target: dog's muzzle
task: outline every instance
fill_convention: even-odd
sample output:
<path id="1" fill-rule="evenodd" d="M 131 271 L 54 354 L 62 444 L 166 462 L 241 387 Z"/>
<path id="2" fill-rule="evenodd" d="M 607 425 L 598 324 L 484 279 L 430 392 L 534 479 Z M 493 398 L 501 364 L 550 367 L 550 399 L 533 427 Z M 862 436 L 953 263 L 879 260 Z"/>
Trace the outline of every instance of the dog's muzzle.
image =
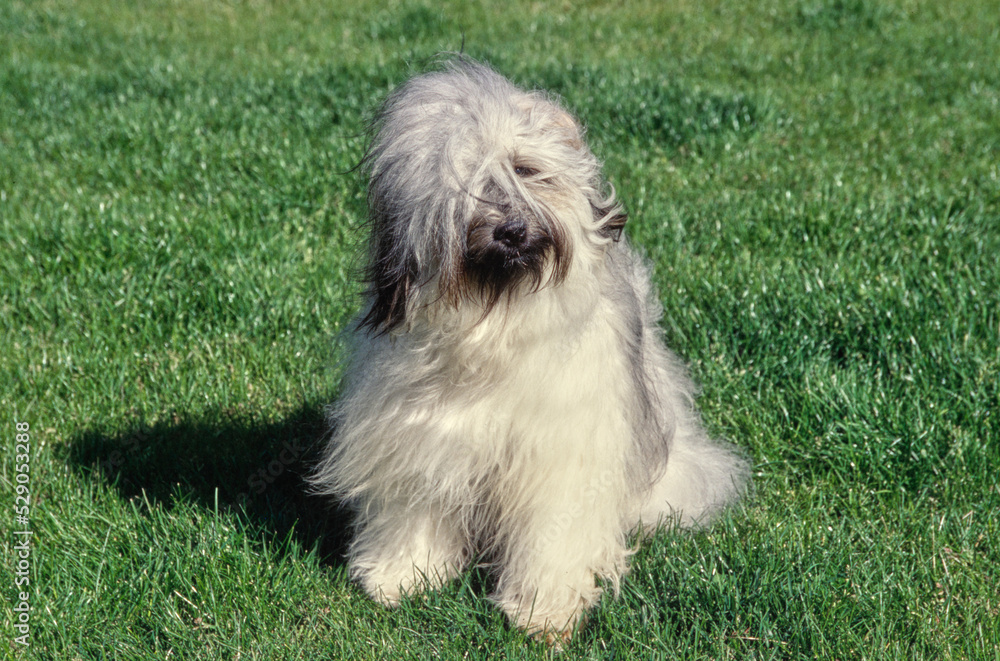
<path id="1" fill-rule="evenodd" d="M 473 224 L 468 233 L 465 254 L 465 272 L 488 299 L 494 299 L 504 292 L 511 290 L 524 281 L 529 281 L 536 287 L 542 280 L 547 254 L 554 245 L 551 235 L 534 219 L 522 214 L 487 214 Z"/>

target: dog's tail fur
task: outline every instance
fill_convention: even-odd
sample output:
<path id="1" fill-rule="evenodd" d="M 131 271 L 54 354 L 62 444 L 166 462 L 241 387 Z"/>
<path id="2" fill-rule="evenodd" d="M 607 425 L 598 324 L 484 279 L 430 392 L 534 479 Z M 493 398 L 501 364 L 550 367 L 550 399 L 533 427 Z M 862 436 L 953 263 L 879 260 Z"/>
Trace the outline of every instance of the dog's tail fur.
<path id="1" fill-rule="evenodd" d="M 712 440 L 703 434 L 687 435 L 680 432 L 673 440 L 664 474 L 652 488 L 640 513 L 641 524 L 648 531 L 661 523 L 678 525 L 682 527 L 699 527 L 707 524 L 727 506 L 737 501 L 747 489 L 750 470 L 749 462 L 734 446 Z M 678 427 L 679 432 L 686 428 Z"/>

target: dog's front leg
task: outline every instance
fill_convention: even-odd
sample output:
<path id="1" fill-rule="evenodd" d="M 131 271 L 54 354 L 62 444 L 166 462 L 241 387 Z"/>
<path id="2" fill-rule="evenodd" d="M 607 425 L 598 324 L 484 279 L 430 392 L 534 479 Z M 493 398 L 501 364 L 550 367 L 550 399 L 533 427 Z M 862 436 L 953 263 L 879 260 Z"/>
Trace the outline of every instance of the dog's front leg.
<path id="1" fill-rule="evenodd" d="M 513 509 L 516 514 L 505 519 L 503 564 L 494 600 L 514 624 L 531 635 L 557 646 L 568 640 L 583 621 L 586 611 L 598 602 L 602 592 L 595 577 L 602 577 L 616 584 L 625 570 L 627 554 L 619 515 L 609 472 L 593 462 L 591 476 L 579 469 L 559 475 L 547 478 L 543 488 L 536 483 L 530 500 Z M 602 473 L 609 484 L 601 483 Z"/>
<path id="2" fill-rule="evenodd" d="M 372 598 L 388 606 L 396 606 L 403 595 L 438 587 L 461 571 L 468 559 L 468 544 L 458 514 L 436 503 L 425 501 L 412 502 L 399 501 L 388 504 L 371 503 L 359 513 L 358 531 L 349 551 L 349 572 Z"/>

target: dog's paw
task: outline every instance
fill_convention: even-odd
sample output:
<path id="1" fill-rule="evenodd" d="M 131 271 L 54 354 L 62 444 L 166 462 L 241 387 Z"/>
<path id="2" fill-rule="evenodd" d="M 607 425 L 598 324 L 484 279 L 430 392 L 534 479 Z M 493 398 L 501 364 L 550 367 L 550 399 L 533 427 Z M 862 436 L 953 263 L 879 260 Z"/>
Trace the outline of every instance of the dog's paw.
<path id="1" fill-rule="evenodd" d="M 401 599 L 406 596 L 437 588 L 456 576 L 460 570 L 453 563 L 446 563 L 440 566 L 428 569 L 423 569 L 415 565 L 410 559 L 399 562 L 365 566 L 355 565 L 351 567 L 351 574 L 370 597 L 385 606 L 392 608 L 398 606 Z"/>
<path id="2" fill-rule="evenodd" d="M 543 643 L 557 652 L 562 652 L 565 644 L 569 643 L 575 633 L 583 628 L 587 622 L 587 617 L 586 612 L 581 612 L 576 617 L 572 626 L 566 626 L 559 628 L 552 626 L 548 624 L 544 624 L 539 628 L 527 631 L 532 638 Z"/>
<path id="3" fill-rule="evenodd" d="M 532 638 L 547 645 L 559 652 L 587 622 L 587 611 L 599 597 L 599 590 L 596 594 L 578 595 L 574 598 L 563 600 L 557 605 L 548 605 L 517 598 L 506 599 L 502 597 L 494 599 L 513 624 Z"/>

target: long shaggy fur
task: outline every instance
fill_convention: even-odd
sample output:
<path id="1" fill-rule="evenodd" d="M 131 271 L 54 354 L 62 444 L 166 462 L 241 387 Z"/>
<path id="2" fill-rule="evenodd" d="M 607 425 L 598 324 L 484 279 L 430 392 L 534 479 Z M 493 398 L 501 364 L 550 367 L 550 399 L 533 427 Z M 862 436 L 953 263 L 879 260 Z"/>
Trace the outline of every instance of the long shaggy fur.
<path id="1" fill-rule="evenodd" d="M 629 534 L 668 520 L 686 526 L 704 523 L 744 490 L 747 464 L 730 446 L 707 438 L 693 404 L 695 390 L 681 362 L 665 348 L 657 324 L 662 308 L 651 289 L 648 269 L 620 235 L 626 219 L 574 119 L 545 93 L 522 91 L 487 66 L 458 58 L 439 71 L 415 77 L 392 93 L 379 112 L 363 165 L 368 175 L 371 230 L 367 303 L 359 318 L 343 396 L 331 411 L 332 439 L 313 479 L 318 488 L 349 503 L 357 512 L 356 534 L 349 552 L 350 573 L 372 597 L 393 606 L 404 594 L 442 584 L 479 554 L 493 562 L 498 577 L 493 598 L 515 624 L 550 641 L 566 640 L 602 592 L 597 579 L 616 588 L 627 567 Z"/>

